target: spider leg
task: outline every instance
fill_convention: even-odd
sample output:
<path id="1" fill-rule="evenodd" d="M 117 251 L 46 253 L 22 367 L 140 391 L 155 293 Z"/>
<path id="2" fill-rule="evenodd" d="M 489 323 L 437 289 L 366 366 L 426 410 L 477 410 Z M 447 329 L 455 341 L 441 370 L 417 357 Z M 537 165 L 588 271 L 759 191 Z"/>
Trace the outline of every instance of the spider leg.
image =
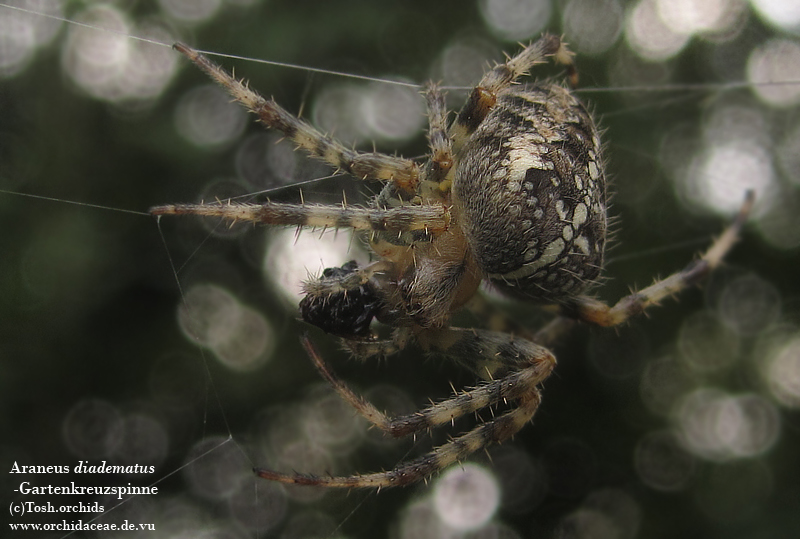
<path id="1" fill-rule="evenodd" d="M 362 153 L 348 148 L 338 141 L 322 133 L 309 124 L 297 118 L 278 105 L 274 100 L 268 100 L 249 88 L 245 83 L 233 77 L 225 70 L 194 49 L 182 43 L 175 43 L 173 47 L 188 58 L 224 88 L 238 101 L 258 116 L 262 123 L 271 129 L 279 130 L 312 155 L 351 174 L 358 179 L 392 181 L 401 189 L 408 192 L 414 192 L 419 181 L 419 166 L 411 160 L 376 153 Z"/>
<path id="2" fill-rule="evenodd" d="M 360 230 L 404 232 L 409 231 L 423 231 L 435 234 L 447 230 L 450 222 L 450 211 L 442 205 L 419 205 L 384 209 L 378 208 L 342 207 L 314 204 L 289 204 L 268 202 L 264 204 L 234 203 L 225 203 L 164 205 L 151 208 L 150 213 L 154 215 L 184 215 L 189 214 L 222 218 L 232 222 L 243 221 L 272 225 L 330 228 L 349 228 Z"/>
<path id="3" fill-rule="evenodd" d="M 533 387 L 525 397 L 520 399 L 518 406 L 493 420 L 485 423 L 439 447 L 426 455 L 399 465 L 392 470 L 370 474 L 338 477 L 301 474 L 285 474 L 262 468 L 253 468 L 256 474 L 265 479 L 284 483 L 315 486 L 349 488 L 382 488 L 408 485 L 430 477 L 434 473 L 466 458 L 473 453 L 493 443 L 498 443 L 506 440 L 523 428 L 535 413 L 541 401 L 539 390 Z"/>
<path id="4" fill-rule="evenodd" d="M 535 42 L 531 44 L 504 64 L 499 64 L 485 74 L 479 83 L 473 90 L 470 96 L 458 115 L 450 130 L 450 135 L 453 140 L 456 152 L 481 123 L 495 104 L 499 93 L 510 86 L 516 80 L 527 73 L 533 66 L 544 61 L 546 57 L 554 56 L 557 61 L 567 66 L 571 81 L 573 85 L 577 82 L 577 76 L 572 61 L 572 54 L 558 36 L 548 34 L 544 34 Z"/>
<path id="5" fill-rule="evenodd" d="M 346 293 L 357 289 L 365 284 L 376 274 L 390 269 L 391 263 L 381 260 L 369 264 L 365 266 L 358 266 L 351 262 L 352 267 L 346 266 L 348 271 L 316 279 L 307 280 L 302 283 L 302 290 L 305 295 L 309 295 L 317 297 L 328 297 L 335 294 Z"/>
<path id="6" fill-rule="evenodd" d="M 611 306 L 593 298 L 585 296 L 576 297 L 569 303 L 562 306 L 563 314 L 594 324 L 607 327 L 621 324 L 631 317 L 641 313 L 650 306 L 657 304 L 666 297 L 675 295 L 690 286 L 698 284 L 711 272 L 720 265 L 724 257 L 736 242 L 746 221 L 754 202 L 754 192 L 748 191 L 744 203 L 733 221 L 723 233 L 699 259 L 691 263 L 681 271 L 656 282 L 648 287 L 620 299 L 615 305 Z"/>
<path id="7" fill-rule="evenodd" d="M 536 344 L 549 348 L 555 345 L 568 332 L 575 326 L 576 319 L 564 316 L 556 316 L 533 334 L 529 329 L 512 318 L 488 300 L 484 293 L 477 293 L 465 307 L 479 319 L 485 322 L 486 327 L 494 331 L 515 335 L 531 341 Z"/>
<path id="8" fill-rule="evenodd" d="M 393 331 L 390 339 L 366 340 L 359 340 L 343 338 L 341 342 L 344 349 L 350 352 L 354 358 L 364 361 L 371 358 L 384 358 L 395 354 L 403 350 L 413 338 L 409 327 L 399 327 Z M 316 366 L 319 368 L 319 364 L 325 365 L 324 361 L 316 353 L 309 350 L 310 342 L 307 346 L 304 340 L 304 345 Z M 327 375 L 322 374 L 327 380 Z"/>
<path id="9" fill-rule="evenodd" d="M 426 94 L 429 122 L 428 140 L 431 151 L 431 158 L 424 176 L 428 180 L 438 184 L 445 180 L 454 163 L 454 158 L 452 150 L 452 141 L 447 131 L 447 111 L 444 96 L 436 85 L 432 83 L 427 86 Z"/>
<path id="10" fill-rule="evenodd" d="M 537 331 L 530 339 L 537 344 L 547 347 L 554 345 L 558 341 L 573 328 L 576 322 L 573 318 L 562 316 L 557 316 L 552 320 Z"/>
<path id="11" fill-rule="evenodd" d="M 533 416 L 541 400 L 537 386 L 550 375 L 555 366 L 555 358 L 548 350 L 529 341 L 490 331 L 455 328 L 447 328 L 425 334 L 424 345 L 455 357 L 470 354 L 500 361 L 510 366 L 520 367 L 503 378 L 482 385 L 429 407 L 419 412 L 395 418 L 389 418 L 361 396 L 356 394 L 330 370 L 309 339 L 304 336 L 303 343 L 313 362 L 342 398 L 371 423 L 392 436 L 399 437 L 444 424 L 466 414 L 474 412 L 505 400 L 516 400 L 516 406 L 493 420 L 482 424 L 419 458 L 399 465 L 390 471 L 360 476 L 340 477 L 320 477 L 297 474 L 285 474 L 263 469 L 255 469 L 256 473 L 263 478 L 288 483 L 334 487 L 381 487 L 398 486 L 416 482 L 490 444 L 504 441 L 521 429 Z"/>

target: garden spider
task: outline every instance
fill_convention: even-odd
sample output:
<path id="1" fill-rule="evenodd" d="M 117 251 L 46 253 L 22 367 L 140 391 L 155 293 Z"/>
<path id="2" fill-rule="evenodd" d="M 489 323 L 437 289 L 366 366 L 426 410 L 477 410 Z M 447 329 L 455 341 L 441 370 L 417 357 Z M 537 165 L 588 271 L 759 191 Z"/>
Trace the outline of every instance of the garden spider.
<path id="1" fill-rule="evenodd" d="M 427 87 L 430 157 L 422 166 L 409 159 L 351 150 L 262 97 L 189 46 L 177 43 L 174 47 L 222 85 L 268 127 L 280 131 L 309 153 L 359 179 L 387 182 L 369 208 L 300 204 L 242 204 L 226 203 L 158 206 L 150 211 L 156 215 L 191 214 L 276 225 L 367 230 L 377 260 L 362 267 L 353 262 L 325 270 L 320 278 L 307 282 L 300 312 L 304 320 L 340 337 L 354 356 L 362 358 L 395 354 L 413 340 L 426 351 L 437 352 L 474 366 L 500 364 L 504 375 L 408 416 L 390 418 L 352 391 L 332 373 L 306 336 L 302 342 L 320 372 L 357 412 L 390 436 L 400 437 L 449 423 L 458 417 L 509 401 L 513 403 L 504 413 L 424 455 L 388 471 L 347 477 L 323 477 L 255 469 L 262 478 L 289 483 L 335 487 L 389 487 L 414 483 L 492 443 L 507 440 L 530 421 L 540 403 L 539 385 L 552 373 L 557 361 L 546 346 L 574 320 L 612 327 L 702 279 L 719 264 L 738 236 L 754 199 L 749 193 L 738 216 L 711 248 L 687 268 L 609 306 L 585 294 L 600 276 L 607 233 L 606 188 L 598 131 L 589 113 L 569 90 L 557 84 L 518 85 L 514 83 L 536 64 L 552 56 L 576 79 L 569 51 L 558 36 L 545 35 L 513 57 L 486 73 L 449 127 L 442 93 L 433 84 Z M 554 306 L 558 316 L 535 335 L 449 326 L 450 316 L 474 297 L 482 281 L 510 297 Z M 393 328 L 391 338 L 379 340 L 369 330 L 373 318 Z"/>

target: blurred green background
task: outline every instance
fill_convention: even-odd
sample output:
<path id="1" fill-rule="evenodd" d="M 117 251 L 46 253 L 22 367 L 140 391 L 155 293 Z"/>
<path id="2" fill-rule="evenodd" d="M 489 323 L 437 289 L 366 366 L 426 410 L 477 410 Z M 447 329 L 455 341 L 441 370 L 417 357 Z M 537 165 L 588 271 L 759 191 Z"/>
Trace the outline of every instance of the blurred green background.
<path id="1" fill-rule="evenodd" d="M 798 263 L 800 259 L 800 25 L 789 2 L 783 15 L 768 2 L 689 2 L 625 1 L 336 2 L 134 0 L 111 2 L 14 2 L 34 15 L 0 4 L 0 388 L 3 465 L 75 465 L 78 461 L 153 464 L 154 474 L 127 476 L 25 476 L 33 484 L 159 484 L 159 495 L 138 497 L 102 517 L 106 522 L 154 522 L 161 536 L 248 537 L 796 537 L 800 532 L 800 352 Z M 151 206 L 268 191 L 273 200 L 300 201 L 297 182 L 323 178 L 303 186 L 304 200 L 363 202 L 375 190 L 294 155 L 218 94 L 192 66 L 168 48 L 133 41 L 130 34 L 165 42 L 179 39 L 204 50 L 411 83 L 439 80 L 446 86 L 465 87 L 488 65 L 546 30 L 564 35 L 576 51 L 582 94 L 602 126 L 616 222 L 601 299 L 610 301 L 685 266 L 725 225 L 749 186 L 760 198 L 751 224 L 721 270 L 700 290 L 691 290 L 616 331 L 580 327 L 555 348 L 560 363 L 533 423 L 509 443 L 473 458 L 500 487 L 499 507 L 485 524 L 467 531 L 446 526 L 438 483 L 379 493 L 285 489 L 251 478 L 254 464 L 309 472 L 364 473 L 389 467 L 429 449 L 432 439 L 389 443 L 364 428 L 326 389 L 300 347 L 296 308 L 274 277 L 284 271 L 296 283 L 308 273 L 286 267 L 302 253 L 311 273 L 321 270 L 317 247 L 276 247 L 285 237 L 245 226 L 227 230 L 191 219 L 155 220 L 145 213 Z M 260 91 L 358 147 L 417 157 L 425 154 L 423 101 L 402 86 L 221 58 Z M 474 375 L 412 349 L 385 361 L 362 364 L 347 360 L 332 338 L 311 334 L 343 378 L 390 410 L 412 410 L 475 382 Z M 543 319 L 532 307 L 502 304 L 514 317 L 533 326 Z M 19 476 L 7 475 L 2 494 L 18 501 Z M 117 34 L 55 21 L 48 14 L 116 30 Z M 457 108 L 466 91 L 449 91 L 450 108 Z M 202 347 L 189 341 L 186 328 L 205 335 Z M 540 75 L 559 77 L 559 69 L 546 66 Z M 458 323 L 480 325 L 482 321 L 466 315 Z M 35 515 L 31 520 L 60 521 L 62 517 Z M 789 83 L 763 85 L 766 76 Z M 186 304 L 197 317 L 187 323 Z"/>

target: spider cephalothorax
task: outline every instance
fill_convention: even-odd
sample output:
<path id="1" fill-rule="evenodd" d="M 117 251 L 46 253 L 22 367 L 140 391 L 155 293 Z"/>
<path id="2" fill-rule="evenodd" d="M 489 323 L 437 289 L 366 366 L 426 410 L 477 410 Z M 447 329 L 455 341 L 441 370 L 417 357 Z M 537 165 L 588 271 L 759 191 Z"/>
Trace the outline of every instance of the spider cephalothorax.
<path id="1" fill-rule="evenodd" d="M 297 204 L 194 204 L 153 207 L 153 214 L 197 214 L 283 226 L 349 228 L 367 232 L 376 261 L 361 267 L 354 263 L 325 270 L 320 278 L 305 283 L 306 296 L 301 305 L 301 315 L 308 322 L 340 337 L 356 357 L 389 356 L 415 340 L 421 347 L 472 365 L 500 365 L 503 376 L 408 416 L 390 418 L 348 388 L 330 370 L 306 336 L 302 340 L 313 362 L 338 393 L 370 422 L 392 436 L 403 436 L 452 422 L 456 418 L 507 401 L 513 403 L 507 411 L 425 455 L 386 472 L 342 477 L 321 477 L 256 469 L 261 477 L 282 482 L 337 487 L 389 487 L 416 482 L 490 444 L 508 439 L 531 419 L 540 402 L 539 386 L 555 368 L 555 357 L 546 347 L 573 319 L 610 327 L 700 280 L 719 263 L 735 241 L 753 201 L 750 194 L 735 221 L 701 258 L 684 270 L 624 298 L 612 307 L 585 295 L 600 273 L 607 234 L 606 189 L 598 132 L 590 115 L 569 89 L 556 84 L 516 85 L 517 78 L 550 56 L 573 72 L 570 52 L 557 36 L 545 35 L 517 55 L 486 73 L 450 126 L 442 94 L 433 84 L 427 87 L 430 157 L 423 165 L 399 157 L 353 151 L 254 92 L 193 49 L 179 43 L 174 47 L 203 69 L 270 128 L 280 130 L 304 150 L 361 180 L 379 180 L 387 183 L 368 208 Z M 560 315 L 539 333 L 512 333 L 450 326 L 451 316 L 476 296 L 481 281 L 517 299 L 555 305 Z M 370 323 L 374 319 L 393 328 L 389 339 L 372 338 Z"/>

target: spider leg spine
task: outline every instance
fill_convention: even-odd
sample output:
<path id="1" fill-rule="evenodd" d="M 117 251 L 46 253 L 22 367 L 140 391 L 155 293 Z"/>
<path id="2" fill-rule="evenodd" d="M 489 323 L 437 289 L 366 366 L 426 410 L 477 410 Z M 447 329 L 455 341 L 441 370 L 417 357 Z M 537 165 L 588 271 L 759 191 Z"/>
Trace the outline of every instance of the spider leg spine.
<path id="1" fill-rule="evenodd" d="M 564 313 L 587 322 L 606 327 L 618 326 L 633 316 L 644 313 L 647 308 L 657 304 L 664 299 L 677 294 L 687 288 L 700 282 L 722 263 L 724 257 L 733 247 L 740 235 L 754 204 L 755 194 L 749 190 L 739 211 L 730 224 L 698 260 L 694 261 L 681 271 L 659 280 L 647 287 L 622 298 L 615 305 L 610 306 L 596 299 L 585 296 L 578 296 L 563 305 Z"/>
<path id="2" fill-rule="evenodd" d="M 361 475 L 334 477 L 325 477 L 302 474 L 286 474 L 263 468 L 254 468 L 254 472 L 262 478 L 283 483 L 327 487 L 352 488 L 378 488 L 402 486 L 425 480 L 436 472 L 464 459 L 476 451 L 493 443 L 498 443 L 508 439 L 525 426 L 537 409 L 541 401 L 540 392 L 534 388 L 518 407 L 505 413 L 492 421 L 479 425 L 472 430 L 438 447 L 428 454 L 398 466 L 390 471 Z"/>
<path id="3" fill-rule="evenodd" d="M 391 418 L 379 411 L 364 398 L 356 394 L 332 372 L 307 335 L 303 337 L 302 342 L 309 356 L 321 374 L 333 387 L 341 397 L 366 419 L 386 433 L 397 438 L 449 423 L 462 416 L 508 400 L 524 400 L 536 386 L 547 378 L 555 367 L 555 357 L 547 349 L 521 339 L 505 342 L 491 332 L 482 332 L 477 339 L 472 332 L 449 329 L 442 332 L 456 334 L 461 338 L 448 346 L 458 345 L 459 351 L 471 347 L 475 351 L 480 345 L 495 353 L 494 348 L 500 348 L 501 360 L 508 364 L 510 356 L 512 363 L 526 365 L 521 369 L 513 371 L 504 377 L 481 385 L 458 394 L 454 388 L 455 396 L 437 403 L 433 402 L 425 409 L 407 415 Z"/>
<path id="4" fill-rule="evenodd" d="M 259 223 L 266 225 L 341 228 L 350 228 L 358 230 L 403 232 L 420 230 L 438 233 L 446 231 L 450 225 L 450 210 L 441 204 L 403 207 L 385 209 L 349 207 L 345 208 L 315 204 L 287 204 L 270 202 L 263 204 L 234 204 L 229 202 L 222 204 L 184 204 L 156 206 L 150 209 L 152 215 L 196 215 Z"/>
<path id="5" fill-rule="evenodd" d="M 450 134 L 453 140 L 458 142 L 455 149 L 456 153 L 460 147 L 484 120 L 497 101 L 498 94 L 509 86 L 520 77 L 524 75 L 535 65 L 541 63 L 548 57 L 555 57 L 557 61 L 568 66 L 573 66 L 570 52 L 559 37 L 551 34 L 544 34 L 535 42 L 531 44 L 505 63 L 496 66 L 485 74 L 479 83 L 473 90 L 467 101 L 458 114 L 450 130 Z M 578 80 L 573 67 L 567 72 L 571 80 Z"/>
<path id="6" fill-rule="evenodd" d="M 173 48 L 184 55 L 230 93 L 232 97 L 258 116 L 261 122 L 269 128 L 279 130 L 310 154 L 361 179 L 391 181 L 404 191 L 414 192 L 420 180 L 419 166 L 411 160 L 375 153 L 363 153 L 350 149 L 331 137 L 323 134 L 308 123 L 297 118 L 281 107 L 272 99 L 267 99 L 250 89 L 247 84 L 233 77 L 224 69 L 193 48 L 181 43 L 174 43 Z"/>

